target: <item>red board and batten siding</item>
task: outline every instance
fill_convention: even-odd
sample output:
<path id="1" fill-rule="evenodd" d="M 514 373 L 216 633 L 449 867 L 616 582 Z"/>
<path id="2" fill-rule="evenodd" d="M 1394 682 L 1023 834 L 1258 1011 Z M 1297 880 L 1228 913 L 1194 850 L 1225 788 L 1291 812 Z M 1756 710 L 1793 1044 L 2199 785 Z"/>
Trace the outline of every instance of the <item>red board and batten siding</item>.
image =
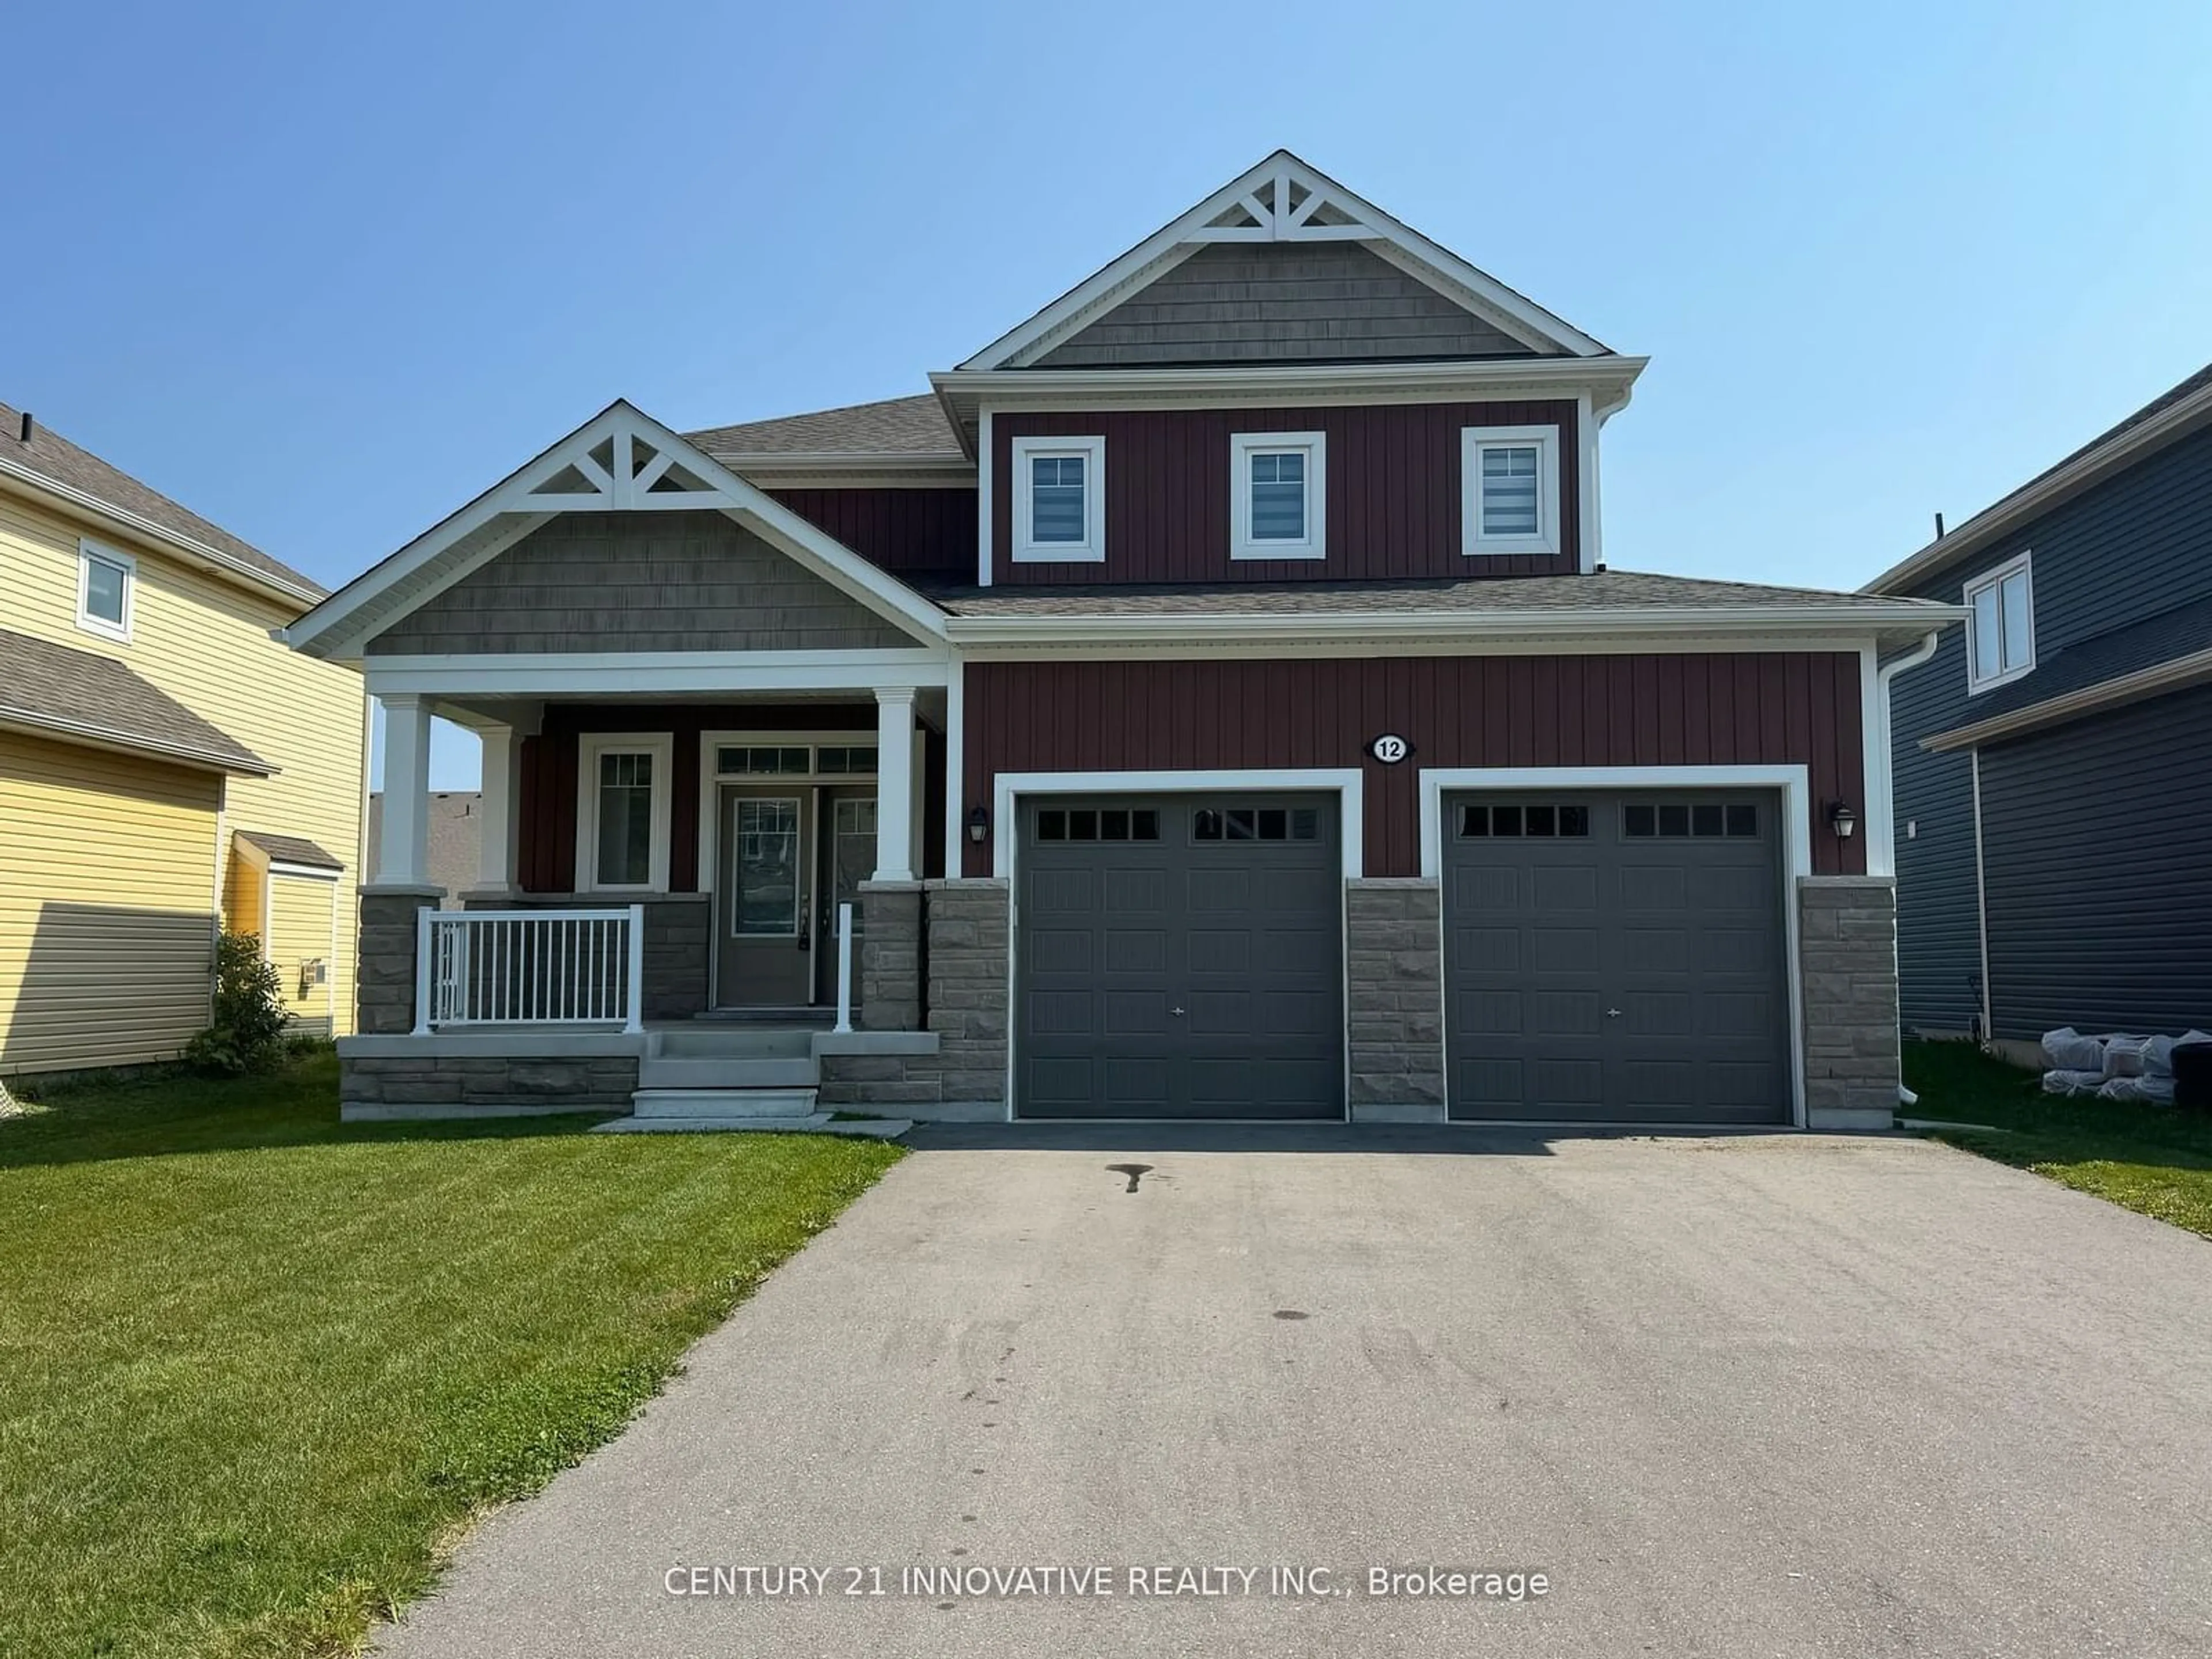
<path id="1" fill-rule="evenodd" d="M 1571 574 L 1579 567 L 1577 405 L 1557 400 L 1539 402 L 994 415 L 992 422 L 994 580 L 1002 584 L 1365 580 Z M 1466 557 L 1462 551 L 1462 430 L 1471 426 L 1557 426 L 1561 550 L 1558 556 Z M 1231 559 L 1231 435 L 1246 432 L 1312 430 L 1327 434 L 1326 558 L 1318 562 Z M 1015 437 L 1104 436 L 1106 558 L 1103 563 L 1015 562 L 1012 558 L 1012 442 Z"/>
<path id="2" fill-rule="evenodd" d="M 1835 837 L 1820 805 L 1845 799 L 1863 815 L 1859 658 L 1847 652 L 1228 661 L 1151 660 L 969 663 L 965 671 L 964 809 L 992 804 L 998 772 L 1364 768 L 1365 872 L 1370 877 L 1419 874 L 1420 768 L 1807 764 L 1814 805 L 1813 865 L 1818 874 L 1863 873 L 1864 842 Z M 1383 732 L 1407 737 L 1416 750 L 1409 762 L 1387 768 L 1366 757 L 1364 745 Z M 965 847 L 966 874 L 990 874 L 991 847 Z"/>
<path id="3" fill-rule="evenodd" d="M 937 488 L 865 487 L 775 489 L 769 492 L 775 500 L 881 569 L 900 577 L 930 574 L 972 582 L 976 568 L 978 525 L 977 494 L 974 485 Z"/>

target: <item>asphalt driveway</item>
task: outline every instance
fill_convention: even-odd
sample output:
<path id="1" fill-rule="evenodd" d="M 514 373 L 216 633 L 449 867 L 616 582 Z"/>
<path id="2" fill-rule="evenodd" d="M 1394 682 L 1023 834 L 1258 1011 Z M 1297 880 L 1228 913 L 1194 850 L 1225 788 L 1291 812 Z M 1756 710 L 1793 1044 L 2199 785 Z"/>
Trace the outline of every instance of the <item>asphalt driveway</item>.
<path id="1" fill-rule="evenodd" d="M 2212 1249 L 2196 1237 L 1969 1156 L 1917 1142 L 1794 1137 L 1510 1142 L 1400 1132 L 1370 1152 L 1335 1131 L 1213 1152 L 1202 1134 L 1114 1142 L 1077 1129 L 989 1148 L 990 1133 L 940 1131 L 694 1352 L 688 1374 L 621 1440 L 474 1535 L 442 1592 L 385 1636 L 384 1652 L 414 1659 L 741 1655 L 1098 1654 L 2154 1655 L 2212 1653 Z M 1542 1596 L 1373 1595 L 1370 1567 L 1542 1572 Z M 971 1594 L 907 1571 L 1027 1567 L 1029 1595 Z M 794 1567 L 830 1570 L 817 1595 L 767 1595 Z M 1302 1595 L 1273 1570 L 1318 1566 L 1331 1575 Z M 1146 1164 L 1135 1191 L 1108 1164 Z"/>

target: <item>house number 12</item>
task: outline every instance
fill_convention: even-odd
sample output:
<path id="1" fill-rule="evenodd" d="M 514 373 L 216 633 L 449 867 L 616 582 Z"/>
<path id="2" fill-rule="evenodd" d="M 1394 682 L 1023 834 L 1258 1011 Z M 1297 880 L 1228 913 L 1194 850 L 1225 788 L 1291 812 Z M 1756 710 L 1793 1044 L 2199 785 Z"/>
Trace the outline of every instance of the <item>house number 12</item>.
<path id="1" fill-rule="evenodd" d="M 1411 745 L 1406 738 L 1397 734 L 1386 733 L 1375 738 L 1368 746 L 1369 751 L 1375 760 L 1384 764 L 1394 765 L 1403 762 L 1412 753 Z"/>

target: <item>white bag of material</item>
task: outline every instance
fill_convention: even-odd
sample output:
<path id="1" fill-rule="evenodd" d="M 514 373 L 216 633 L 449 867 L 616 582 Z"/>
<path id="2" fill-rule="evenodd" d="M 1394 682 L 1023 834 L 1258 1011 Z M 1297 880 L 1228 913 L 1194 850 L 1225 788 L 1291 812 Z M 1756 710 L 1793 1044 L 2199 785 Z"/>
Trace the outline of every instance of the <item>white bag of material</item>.
<path id="1" fill-rule="evenodd" d="M 2096 1072 L 2101 1078 L 2105 1063 L 2104 1044 L 2100 1038 L 2083 1036 L 2070 1026 L 2045 1033 L 2040 1042 L 2050 1069 L 2061 1072 Z"/>
<path id="2" fill-rule="evenodd" d="M 2172 1052 L 2177 1039 L 2159 1035 L 2149 1038 L 2146 1042 L 2142 1055 L 2141 1074 L 2146 1078 L 2169 1078 L 2172 1077 Z"/>
<path id="3" fill-rule="evenodd" d="M 2062 1096 L 2094 1095 L 2106 1081 L 2102 1070 L 2053 1068 L 2043 1075 L 2042 1086 L 2044 1092 Z"/>
<path id="4" fill-rule="evenodd" d="M 2132 1079 L 2143 1074 L 2145 1052 L 2150 1038 L 2115 1034 L 2105 1039 L 2105 1075 L 2109 1079 Z"/>
<path id="5" fill-rule="evenodd" d="M 2114 1101 L 2166 1104 L 2173 1104 L 2175 1084 L 2172 1076 L 2114 1076 L 2103 1083 L 2096 1091 L 2100 1098 Z"/>

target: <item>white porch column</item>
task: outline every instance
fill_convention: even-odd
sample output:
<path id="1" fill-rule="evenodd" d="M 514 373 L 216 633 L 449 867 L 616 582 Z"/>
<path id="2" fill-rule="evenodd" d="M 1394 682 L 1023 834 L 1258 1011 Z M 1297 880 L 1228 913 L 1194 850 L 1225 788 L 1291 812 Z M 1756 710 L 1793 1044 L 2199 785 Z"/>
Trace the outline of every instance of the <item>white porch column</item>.
<path id="1" fill-rule="evenodd" d="M 522 732 L 510 725 L 480 725 L 477 729 L 483 746 L 477 886 L 486 890 L 510 890 L 514 887 L 519 863 L 520 795 Z"/>
<path id="2" fill-rule="evenodd" d="M 872 878 L 878 882 L 910 882 L 915 880 L 912 850 L 915 688 L 878 688 L 877 866 Z"/>
<path id="3" fill-rule="evenodd" d="M 383 805 L 378 875 L 372 885 L 379 887 L 417 887 L 428 884 L 427 859 L 429 754 L 432 714 L 431 703 L 417 695 L 400 694 L 382 696 L 385 716 L 383 746 Z"/>

